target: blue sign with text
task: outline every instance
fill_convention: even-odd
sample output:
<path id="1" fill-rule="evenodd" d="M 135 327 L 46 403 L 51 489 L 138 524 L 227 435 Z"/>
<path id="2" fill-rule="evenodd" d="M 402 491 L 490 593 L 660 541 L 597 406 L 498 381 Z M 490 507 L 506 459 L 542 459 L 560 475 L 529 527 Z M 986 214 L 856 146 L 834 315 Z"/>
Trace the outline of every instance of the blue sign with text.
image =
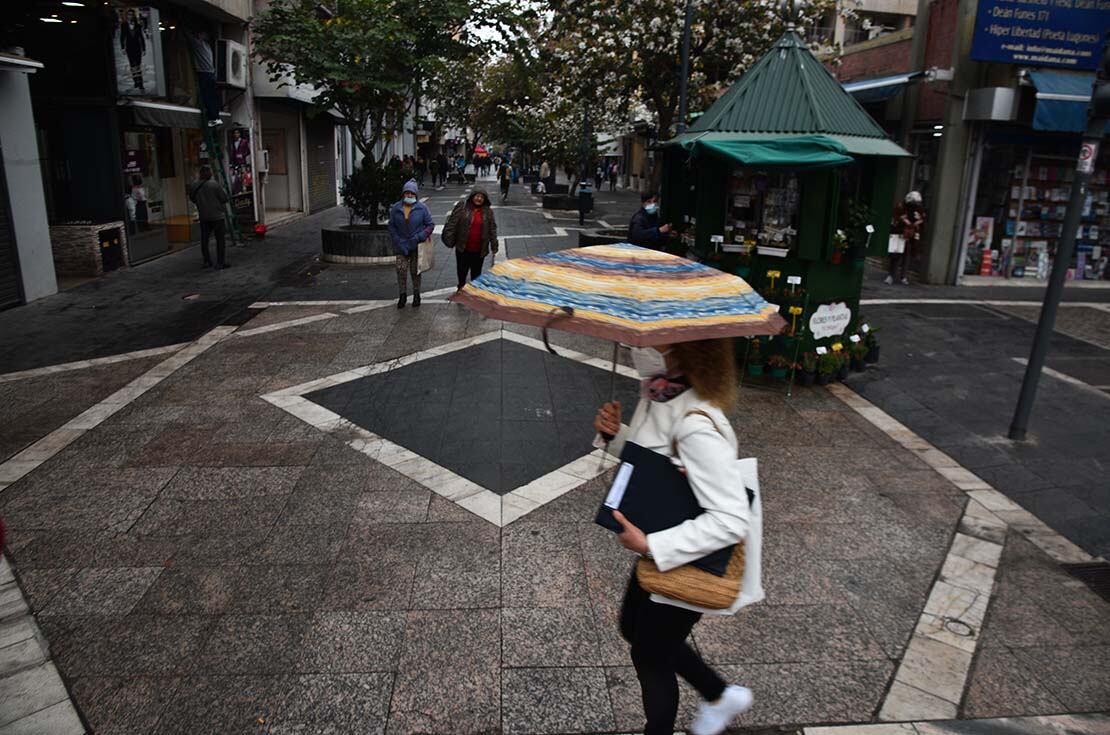
<path id="1" fill-rule="evenodd" d="M 971 53 L 973 60 L 1036 66 L 1052 66 L 1091 71 L 1097 67 L 1103 35 L 1110 27 L 1110 0 L 979 0 Z"/>

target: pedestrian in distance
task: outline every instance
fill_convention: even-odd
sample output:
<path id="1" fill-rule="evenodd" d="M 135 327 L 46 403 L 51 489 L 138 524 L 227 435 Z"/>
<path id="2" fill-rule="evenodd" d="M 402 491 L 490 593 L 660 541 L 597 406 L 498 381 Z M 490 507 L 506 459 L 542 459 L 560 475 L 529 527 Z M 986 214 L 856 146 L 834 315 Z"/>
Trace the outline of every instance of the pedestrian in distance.
<path id="1" fill-rule="evenodd" d="M 922 195 L 916 191 L 910 191 L 896 208 L 892 218 L 891 233 L 902 236 L 904 244 L 902 253 L 890 252 L 888 256 L 889 264 L 888 274 L 883 281 L 890 286 L 897 280 L 903 285 L 909 285 L 907 274 L 912 255 L 918 244 L 926 221 L 926 215 L 923 205 Z"/>
<path id="2" fill-rule="evenodd" d="M 703 513 L 664 531 L 645 534 L 617 510 L 612 514 L 623 529 L 617 538 L 624 547 L 651 560 L 663 573 L 745 540 L 750 528 L 750 508 L 738 461 L 738 443 L 726 414 L 736 406 L 737 380 L 732 339 L 716 339 L 632 349 L 633 363 L 642 380 L 642 396 L 629 425 L 621 424 L 621 403 L 613 401 L 602 406 L 595 415 L 596 446 L 603 446 L 619 457 L 627 441 L 667 457 L 683 471 Z M 727 684 L 685 641 L 703 614 L 732 615 L 740 606 L 740 598 L 725 610 L 704 609 L 643 590 L 634 569 L 625 592 L 620 613 L 620 633 L 631 645 L 631 658 L 639 680 L 646 719 L 644 735 L 673 735 L 680 694 L 676 675 L 681 675 L 703 698 L 689 732 L 693 735 L 718 735 L 736 717 L 751 708 L 754 699 L 749 688 Z"/>
<path id="3" fill-rule="evenodd" d="M 419 201 L 417 181 L 411 179 L 403 185 L 401 199 L 393 204 L 389 212 L 388 227 L 396 256 L 396 266 L 399 290 L 398 309 L 405 308 L 407 301 L 407 286 L 410 276 L 413 288 L 412 307 L 417 308 L 421 303 L 420 289 L 421 281 L 418 256 L 419 244 L 430 239 L 434 230 L 434 224 L 432 216 L 426 205 Z"/>
<path id="4" fill-rule="evenodd" d="M 509 191 L 512 180 L 512 166 L 507 162 L 503 162 L 498 172 L 498 180 L 502 202 L 508 202 Z"/>
<path id="5" fill-rule="evenodd" d="M 615 191 L 618 174 L 618 167 L 616 162 L 612 162 L 609 166 L 608 170 L 609 186 L 609 191 L 611 192 Z"/>
<path id="6" fill-rule="evenodd" d="M 599 163 L 595 169 L 594 174 L 594 187 L 595 191 L 600 192 L 602 189 L 602 183 L 604 175 L 603 165 Z"/>
<path id="7" fill-rule="evenodd" d="M 437 166 L 439 174 L 439 189 L 445 188 L 446 183 L 449 172 L 449 163 L 445 154 L 441 152 L 436 157 Z"/>
<path id="8" fill-rule="evenodd" d="M 490 252 L 497 253 L 499 249 L 497 237 L 497 225 L 488 194 L 484 189 L 475 188 L 467 198 L 457 203 L 446 221 L 442 234 L 442 240 L 446 246 L 455 250 L 457 266 L 457 291 L 465 286 L 468 274 L 472 281 L 481 275 L 484 260 Z"/>
<path id="9" fill-rule="evenodd" d="M 204 268 L 213 267 L 208 244 L 210 234 L 215 236 L 217 258 L 215 266 L 218 270 L 230 267 L 225 256 L 226 248 L 225 238 L 226 219 L 226 208 L 229 197 L 220 184 L 214 180 L 212 168 L 206 164 L 200 167 L 200 177 L 198 182 L 194 184 L 189 194 L 190 198 L 197 207 L 200 224 L 200 242 Z"/>
<path id="10" fill-rule="evenodd" d="M 642 206 L 633 216 L 629 225 L 628 239 L 632 244 L 659 249 L 677 235 L 669 224 L 659 224 L 659 197 L 653 192 L 646 192 L 641 195 Z"/>

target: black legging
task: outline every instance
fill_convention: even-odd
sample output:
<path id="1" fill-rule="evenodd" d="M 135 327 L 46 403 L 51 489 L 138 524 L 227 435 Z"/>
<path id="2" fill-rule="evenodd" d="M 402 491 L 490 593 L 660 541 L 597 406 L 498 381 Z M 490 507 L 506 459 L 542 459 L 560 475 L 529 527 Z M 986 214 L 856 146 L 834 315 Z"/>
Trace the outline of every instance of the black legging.
<path id="1" fill-rule="evenodd" d="M 622 635 L 631 645 L 631 656 L 640 682 L 646 721 L 644 735 L 672 735 L 678 710 L 679 692 L 676 675 L 680 675 L 695 688 L 706 701 L 716 701 L 723 694 L 726 684 L 685 641 L 702 614 L 671 605 L 652 602 L 649 593 L 641 588 L 633 571 L 622 605 L 620 625 Z"/>
<path id="2" fill-rule="evenodd" d="M 458 286 L 460 289 L 466 284 L 468 272 L 471 281 L 477 279 L 481 274 L 484 260 L 480 252 L 469 252 L 456 250 Z"/>

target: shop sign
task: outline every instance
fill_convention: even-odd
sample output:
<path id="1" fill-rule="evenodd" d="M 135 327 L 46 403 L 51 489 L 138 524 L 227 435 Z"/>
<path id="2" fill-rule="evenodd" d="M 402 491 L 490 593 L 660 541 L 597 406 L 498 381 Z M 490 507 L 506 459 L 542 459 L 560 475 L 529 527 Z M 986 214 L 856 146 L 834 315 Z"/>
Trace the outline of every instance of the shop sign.
<path id="1" fill-rule="evenodd" d="M 821 339 L 842 334 L 850 324 L 852 316 L 850 308 L 843 302 L 821 305 L 811 317 L 809 324 L 810 329 L 815 339 Z"/>
<path id="2" fill-rule="evenodd" d="M 1088 174 L 1093 173 L 1094 163 L 1098 155 L 1098 143 L 1093 141 L 1084 141 L 1081 146 L 1077 166 L 1077 172 Z"/>
<path id="3" fill-rule="evenodd" d="M 1098 65 L 1103 30 L 1110 26 L 1110 3 L 1105 0 L 979 0 L 970 56 L 973 60 L 1034 66 L 1053 66 L 1081 70 L 1094 70 Z"/>
<path id="4" fill-rule="evenodd" d="M 163 57 L 158 9 L 149 7 L 121 7 L 113 9 L 113 58 L 116 75 L 117 90 L 120 96 L 165 97 Z"/>

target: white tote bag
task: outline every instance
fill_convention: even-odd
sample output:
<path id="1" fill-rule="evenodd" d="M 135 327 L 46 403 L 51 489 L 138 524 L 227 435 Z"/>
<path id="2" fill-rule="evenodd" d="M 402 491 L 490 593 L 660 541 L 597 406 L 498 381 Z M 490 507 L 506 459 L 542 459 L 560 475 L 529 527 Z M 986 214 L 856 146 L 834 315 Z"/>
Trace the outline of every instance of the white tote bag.
<path id="1" fill-rule="evenodd" d="M 423 273 L 434 267 L 434 258 L 435 250 L 432 240 L 429 239 L 418 244 L 418 273 Z"/>
<path id="2" fill-rule="evenodd" d="M 897 234 L 890 234 L 888 242 L 888 253 L 899 254 L 905 252 L 905 239 L 903 235 Z"/>

